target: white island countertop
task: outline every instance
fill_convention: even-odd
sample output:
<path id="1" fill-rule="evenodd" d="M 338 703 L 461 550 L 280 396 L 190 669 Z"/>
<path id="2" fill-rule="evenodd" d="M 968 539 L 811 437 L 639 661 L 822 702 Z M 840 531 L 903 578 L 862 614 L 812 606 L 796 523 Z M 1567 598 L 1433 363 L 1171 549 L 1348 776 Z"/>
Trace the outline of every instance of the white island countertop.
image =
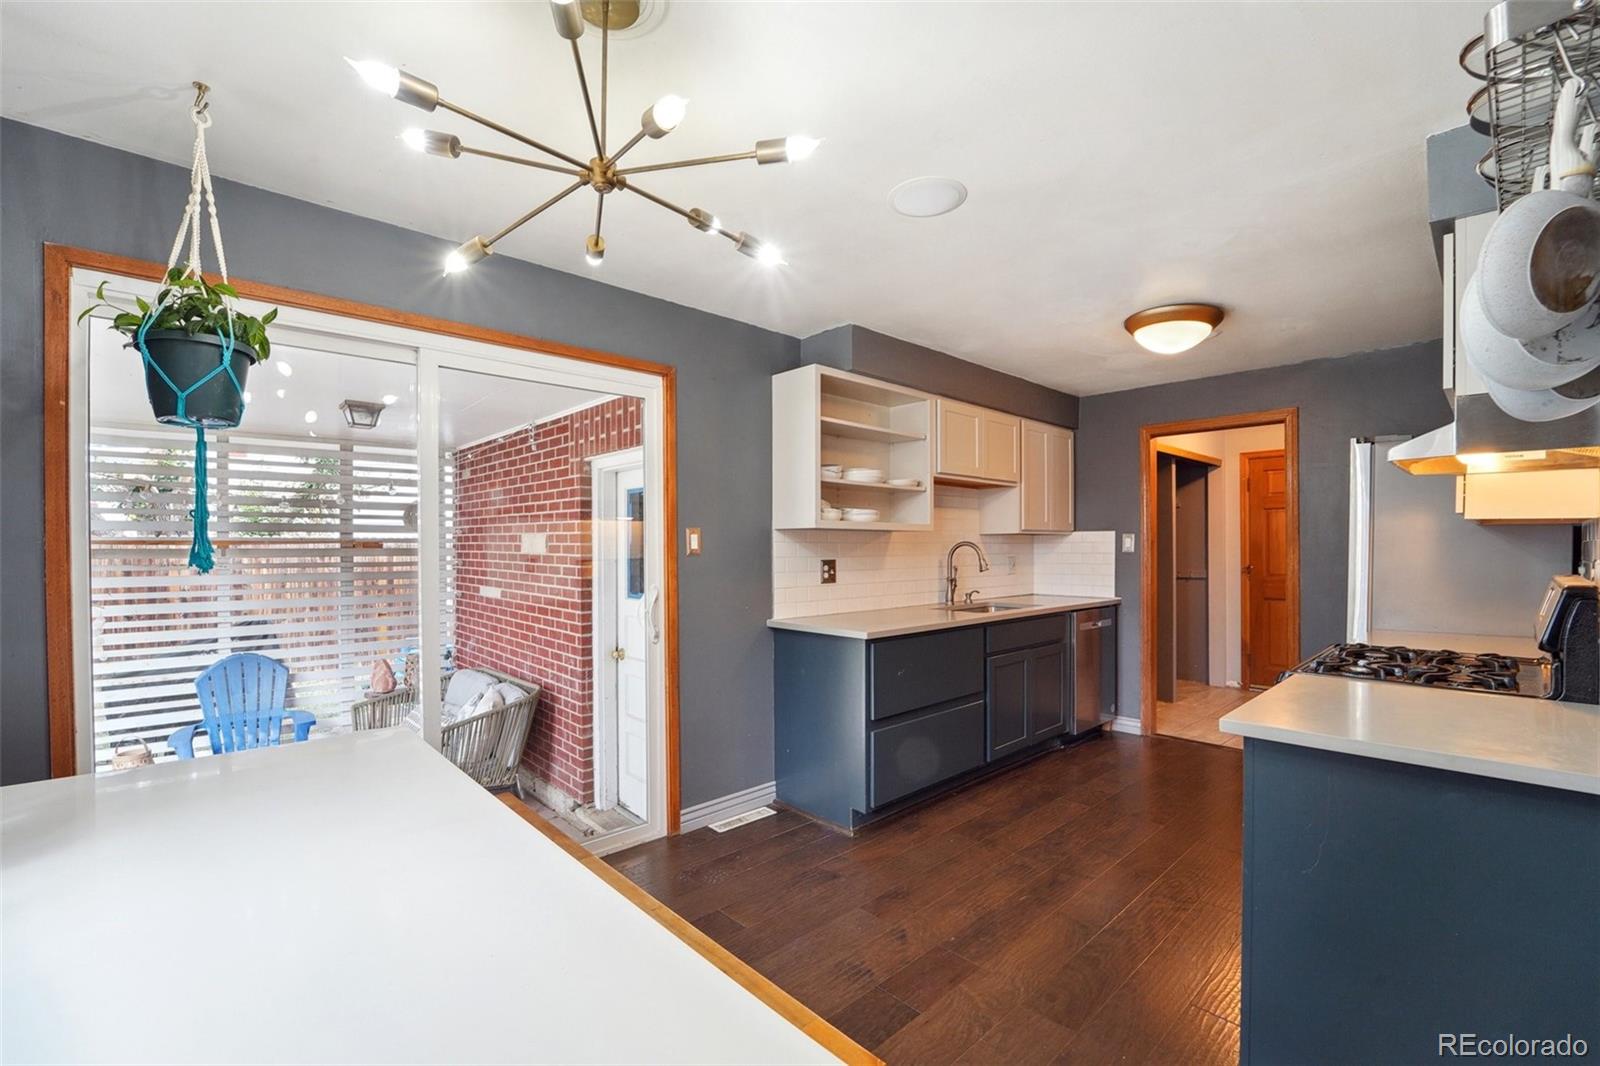
<path id="1" fill-rule="evenodd" d="M 1220 730 L 1241 736 L 1600 795 L 1600 706 L 1396 683 L 1302 674 L 1294 674 L 1220 719 Z"/>
<path id="2" fill-rule="evenodd" d="M 840 1060 L 413 736 L 395 729 L 148 767 L 109 777 L 84 776 L 3 788 L 0 1059 L 6 1062 L 639 1063 L 828 1063 Z"/>
<path id="3" fill-rule="evenodd" d="M 1119 604 L 1119 597 L 1081 597 L 1029 594 L 1013 596 L 1000 596 L 976 602 L 1020 605 L 1018 609 L 992 613 L 958 611 L 944 605 L 922 605 L 864 611 L 770 619 L 766 624 L 771 628 L 855 639 L 872 640 L 904 635 L 988 624 Z"/>

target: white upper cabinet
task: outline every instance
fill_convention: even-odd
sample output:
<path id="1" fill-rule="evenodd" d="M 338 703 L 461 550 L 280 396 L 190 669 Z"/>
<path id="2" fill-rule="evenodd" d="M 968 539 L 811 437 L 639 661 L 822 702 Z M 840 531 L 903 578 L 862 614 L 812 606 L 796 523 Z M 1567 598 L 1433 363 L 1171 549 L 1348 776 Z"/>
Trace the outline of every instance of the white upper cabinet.
<path id="1" fill-rule="evenodd" d="M 773 522 L 776 529 L 910 530 L 930 528 L 932 521 L 932 398 L 926 394 L 831 368 L 809 365 L 772 378 L 773 426 Z M 822 469 L 829 465 L 875 471 L 874 481 L 855 481 Z M 878 512 L 864 521 L 847 520 L 845 513 Z"/>
<path id="2" fill-rule="evenodd" d="M 1020 420 L 1015 416 L 940 397 L 936 402 L 938 430 L 936 476 L 948 480 L 972 483 L 1016 484 L 1019 476 L 1020 454 Z"/>
<path id="3" fill-rule="evenodd" d="M 1066 533 L 1074 529 L 1074 432 L 1070 429 L 1019 419 L 1020 453 L 1019 479 L 1015 487 L 999 488 L 985 495 L 981 509 L 981 532 L 985 534 Z"/>

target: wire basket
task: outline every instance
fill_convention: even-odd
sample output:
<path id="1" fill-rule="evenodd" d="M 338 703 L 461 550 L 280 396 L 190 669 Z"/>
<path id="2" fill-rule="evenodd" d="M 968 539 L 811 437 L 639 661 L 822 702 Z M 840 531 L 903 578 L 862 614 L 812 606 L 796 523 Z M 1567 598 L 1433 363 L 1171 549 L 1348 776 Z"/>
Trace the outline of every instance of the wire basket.
<path id="1" fill-rule="evenodd" d="M 1584 86 L 1579 125 L 1595 123 L 1600 112 L 1600 3 L 1595 0 L 1504 0 L 1485 16 L 1485 34 L 1468 42 L 1459 59 L 1464 71 L 1484 83 L 1469 100 L 1468 112 L 1473 126 L 1492 137 L 1491 149 L 1478 164 L 1479 174 L 1495 188 L 1500 210 L 1535 188 L 1535 174 L 1548 165 L 1552 117 L 1562 84 L 1570 78 L 1581 78 Z"/>

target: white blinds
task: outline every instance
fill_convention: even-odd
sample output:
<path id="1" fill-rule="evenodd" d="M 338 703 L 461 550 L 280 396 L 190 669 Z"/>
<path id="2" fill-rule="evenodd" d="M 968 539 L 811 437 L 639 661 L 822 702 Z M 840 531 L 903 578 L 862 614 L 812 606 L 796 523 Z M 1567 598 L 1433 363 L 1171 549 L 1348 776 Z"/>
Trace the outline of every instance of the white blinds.
<path id="1" fill-rule="evenodd" d="M 211 531 L 217 565 L 209 575 L 191 575 L 186 568 L 193 500 L 193 439 L 186 431 L 92 428 L 88 468 L 90 515 L 95 769 L 105 768 L 115 748 L 143 739 L 160 758 L 171 757 L 165 739 L 174 729 L 201 718 L 192 681 L 203 669 L 230 653 L 253 650 L 289 666 L 288 707 L 316 714 L 319 731 L 348 729 L 348 706 L 365 692 L 375 659 L 397 659 L 418 645 L 417 470 L 415 451 L 317 439 L 277 440 L 220 432 L 210 447 Z M 453 578 L 453 457 L 444 457 L 444 642 L 450 640 Z"/>

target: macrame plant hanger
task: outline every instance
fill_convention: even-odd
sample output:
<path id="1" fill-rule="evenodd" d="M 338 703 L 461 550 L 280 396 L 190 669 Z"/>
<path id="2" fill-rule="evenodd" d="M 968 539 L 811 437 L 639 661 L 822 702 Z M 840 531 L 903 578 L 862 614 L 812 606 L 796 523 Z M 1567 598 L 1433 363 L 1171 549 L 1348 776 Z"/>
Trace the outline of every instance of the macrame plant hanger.
<path id="1" fill-rule="evenodd" d="M 145 342 L 146 334 L 164 307 L 165 299 L 151 308 L 135 333 L 134 341 L 147 367 L 153 368 L 177 397 L 177 421 L 195 429 L 194 489 L 195 503 L 190 515 L 194 526 L 188 563 L 193 573 L 210 573 L 214 564 L 213 547 L 209 538 L 208 463 L 205 423 L 186 414 L 187 396 L 220 374 L 226 374 L 242 397 L 242 388 L 232 368 L 234 341 L 232 297 L 222 295 L 227 312 L 227 333 L 218 332 L 221 354 L 219 365 L 186 387 L 180 387 L 150 355 Z M 190 113 L 196 130 L 191 171 L 191 185 L 183 215 L 162 278 L 169 295 L 173 288 L 168 280 L 182 250 L 186 233 L 189 239 L 188 256 L 182 276 L 201 275 L 201 200 L 204 195 L 209 216 L 209 226 L 223 283 L 228 282 L 228 272 L 206 151 L 205 134 L 212 121 L 208 113 L 208 85 L 195 81 L 196 97 Z"/>

